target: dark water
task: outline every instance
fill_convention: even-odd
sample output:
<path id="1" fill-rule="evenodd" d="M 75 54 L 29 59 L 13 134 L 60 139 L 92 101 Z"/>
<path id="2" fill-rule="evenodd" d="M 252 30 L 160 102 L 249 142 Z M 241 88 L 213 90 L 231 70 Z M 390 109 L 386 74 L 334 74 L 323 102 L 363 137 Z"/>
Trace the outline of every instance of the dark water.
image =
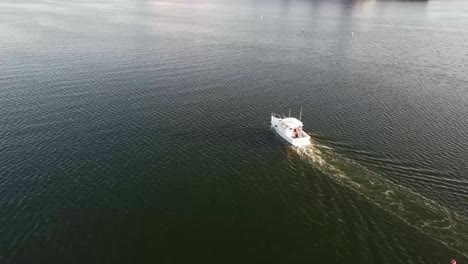
<path id="1" fill-rule="evenodd" d="M 448 263 L 453 256 L 461 263 L 468 263 L 468 4 L 464 1 L 318 1 L 240 0 L 174 1 L 2 0 L 0 10 L 0 263 Z M 302 105 L 305 129 L 313 135 L 313 146 L 299 150 L 291 149 L 269 129 L 270 112 L 296 113 Z"/>

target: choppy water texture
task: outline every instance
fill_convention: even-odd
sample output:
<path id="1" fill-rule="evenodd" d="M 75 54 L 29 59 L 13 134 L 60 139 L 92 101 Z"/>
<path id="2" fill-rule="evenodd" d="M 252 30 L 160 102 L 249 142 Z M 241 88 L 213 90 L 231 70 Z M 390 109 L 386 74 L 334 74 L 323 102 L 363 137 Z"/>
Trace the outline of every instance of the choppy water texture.
<path id="1" fill-rule="evenodd" d="M 448 263 L 452 256 L 460 263 L 468 262 L 468 5 L 463 1 L 279 1 L 245 0 L 169 1 L 7 0 L 0 3 L 0 263 L 373 263 Z M 300 149 L 289 148 L 269 127 L 270 112 L 297 112 L 302 105 L 305 129 L 313 135 L 313 145 Z"/>

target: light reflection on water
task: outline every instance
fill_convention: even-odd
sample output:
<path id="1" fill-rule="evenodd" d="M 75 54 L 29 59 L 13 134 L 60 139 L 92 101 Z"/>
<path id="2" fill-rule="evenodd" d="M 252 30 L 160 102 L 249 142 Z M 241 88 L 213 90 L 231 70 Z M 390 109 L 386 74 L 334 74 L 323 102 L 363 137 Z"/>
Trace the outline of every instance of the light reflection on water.
<path id="1" fill-rule="evenodd" d="M 13 263 L 55 259 L 86 262 L 90 259 L 125 261 L 124 252 L 138 256 L 141 263 L 154 262 L 154 252 L 174 262 L 187 262 L 208 255 L 220 263 L 230 259 L 237 263 L 249 259 L 255 262 L 330 262 L 330 255 L 335 263 L 443 263 L 451 254 L 462 262 L 466 254 L 466 216 L 468 212 L 467 160 L 468 136 L 467 52 L 467 5 L 462 1 L 146 1 L 25 1 L 0 3 L 0 152 L 0 235 L 0 259 Z M 269 114 L 304 107 L 303 122 L 321 145 L 307 153 L 288 152 L 268 128 Z"/>

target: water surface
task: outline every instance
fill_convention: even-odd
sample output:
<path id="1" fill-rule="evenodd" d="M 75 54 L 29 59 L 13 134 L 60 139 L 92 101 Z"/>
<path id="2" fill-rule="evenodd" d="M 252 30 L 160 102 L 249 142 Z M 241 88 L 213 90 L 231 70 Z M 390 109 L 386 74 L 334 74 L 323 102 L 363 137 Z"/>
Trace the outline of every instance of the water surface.
<path id="1" fill-rule="evenodd" d="M 185 263 L 189 262 L 232 263 L 446 263 L 454 256 L 460 263 L 468 261 L 468 66 L 468 7 L 464 1 L 264 1 L 256 0 L 156 1 L 21 0 L 0 2 L 0 203 L 0 263 L 121 263 L 138 262 Z M 304 106 L 303 121 L 313 137 L 313 146 L 299 150 L 289 148 L 269 127 L 270 112 L 296 113 Z"/>

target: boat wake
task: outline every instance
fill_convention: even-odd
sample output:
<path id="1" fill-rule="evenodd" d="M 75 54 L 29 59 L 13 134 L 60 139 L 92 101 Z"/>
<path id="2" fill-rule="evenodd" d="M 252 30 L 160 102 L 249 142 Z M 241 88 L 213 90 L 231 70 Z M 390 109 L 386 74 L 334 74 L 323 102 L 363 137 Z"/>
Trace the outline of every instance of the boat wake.
<path id="1" fill-rule="evenodd" d="M 298 155 L 304 160 L 311 163 L 314 167 L 333 179 L 339 184 L 351 189 L 360 196 L 374 204 L 380 208 L 393 215 L 405 223 L 462 255 L 468 257 L 466 250 L 468 247 L 468 220 L 467 216 L 458 214 L 448 208 L 437 202 L 427 198 L 409 189 L 388 180 L 382 175 L 338 153 L 331 148 L 319 144 L 312 138 L 311 145 L 300 148 L 294 148 Z"/>

